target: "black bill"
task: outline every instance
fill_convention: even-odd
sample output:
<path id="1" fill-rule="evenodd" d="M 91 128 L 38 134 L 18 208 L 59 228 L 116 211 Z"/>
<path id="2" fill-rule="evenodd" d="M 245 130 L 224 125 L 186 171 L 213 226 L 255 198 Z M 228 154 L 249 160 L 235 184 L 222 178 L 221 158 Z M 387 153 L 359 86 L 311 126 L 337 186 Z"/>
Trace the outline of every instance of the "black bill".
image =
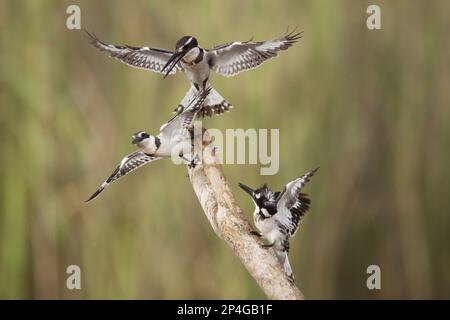
<path id="1" fill-rule="evenodd" d="M 177 51 L 173 53 L 173 54 L 164 66 L 162 70 L 163 73 L 167 68 L 167 70 L 165 73 L 164 78 L 168 76 L 171 71 L 184 56 L 187 53 L 182 51 L 180 52 Z"/>
<path id="2" fill-rule="evenodd" d="M 239 187 L 240 187 L 251 196 L 253 197 L 254 191 L 254 190 L 247 186 L 241 183 L 238 183 Z"/>
<path id="3" fill-rule="evenodd" d="M 136 144 L 142 141 L 144 139 L 138 135 L 133 135 L 132 138 L 132 144 Z"/>

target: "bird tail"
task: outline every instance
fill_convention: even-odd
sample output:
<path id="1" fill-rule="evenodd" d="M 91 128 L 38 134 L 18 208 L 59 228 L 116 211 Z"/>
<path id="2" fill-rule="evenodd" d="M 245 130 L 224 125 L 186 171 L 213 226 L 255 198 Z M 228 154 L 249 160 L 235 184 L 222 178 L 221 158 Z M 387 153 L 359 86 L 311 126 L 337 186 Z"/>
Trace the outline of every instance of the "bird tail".
<path id="1" fill-rule="evenodd" d="M 294 276 L 288 257 L 289 248 L 289 244 L 288 240 L 286 240 L 278 247 L 274 248 L 275 253 L 279 261 L 282 266 L 284 271 L 293 282 L 295 280 Z"/>
<path id="2" fill-rule="evenodd" d="M 198 116 L 200 119 L 206 116 L 219 115 L 223 113 L 227 112 L 233 107 L 231 103 L 224 99 L 216 90 L 212 88 L 210 92 L 203 105 L 202 110 L 199 111 Z M 184 110 L 192 99 L 198 92 L 194 86 L 191 87 L 181 102 L 178 106 L 174 111 L 174 113 L 178 114 L 184 111 Z"/>
<path id="3" fill-rule="evenodd" d="M 285 272 L 292 281 L 294 281 L 295 280 L 293 272 L 288 258 L 288 253 L 287 251 L 283 251 L 276 254 Z"/>

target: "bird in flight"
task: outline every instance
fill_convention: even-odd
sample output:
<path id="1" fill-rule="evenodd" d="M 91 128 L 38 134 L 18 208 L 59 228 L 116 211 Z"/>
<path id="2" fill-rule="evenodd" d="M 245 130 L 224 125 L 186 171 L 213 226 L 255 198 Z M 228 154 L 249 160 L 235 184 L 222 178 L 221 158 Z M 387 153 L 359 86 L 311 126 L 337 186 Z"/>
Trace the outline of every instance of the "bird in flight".
<path id="1" fill-rule="evenodd" d="M 142 166 L 156 160 L 172 156 L 174 152 L 178 152 L 178 155 L 187 163 L 189 167 L 195 167 L 198 161 L 198 156 L 193 154 L 191 149 L 189 160 L 182 147 L 192 145 L 192 135 L 193 123 L 198 113 L 201 109 L 209 93 L 210 95 L 211 87 L 198 92 L 193 98 L 184 111 L 170 119 L 169 121 L 161 126 L 159 135 L 150 135 L 144 131 L 139 131 L 132 136 L 132 144 L 136 145 L 139 149 L 123 158 L 118 166 L 113 172 L 89 198 L 86 202 L 90 201 L 95 198 L 106 188 L 113 182 Z"/>
<path id="2" fill-rule="evenodd" d="M 250 40 L 245 42 L 232 42 L 207 49 L 200 47 L 196 38 L 192 36 L 184 36 L 177 41 L 174 51 L 163 49 L 147 47 L 135 47 L 126 45 L 120 46 L 106 43 L 97 38 L 95 34 L 87 33 L 91 39 L 91 43 L 98 49 L 130 66 L 163 74 L 166 77 L 183 71 L 192 85 L 174 112 L 181 113 L 197 91 L 211 86 L 209 79 L 211 69 L 222 76 L 231 77 L 245 71 L 254 69 L 270 58 L 277 56 L 278 51 L 288 49 L 302 37 L 302 31 L 297 33 L 295 29 L 276 39 L 256 42 Z M 216 90 L 212 90 L 198 116 L 202 117 L 206 115 L 221 114 L 232 108 L 232 104 L 223 98 Z"/>
<path id="3" fill-rule="evenodd" d="M 252 233 L 260 237 L 264 237 L 268 242 L 264 247 L 273 248 L 276 255 L 284 270 L 291 280 L 294 280 L 293 272 L 288 259 L 289 245 L 289 240 L 295 234 L 299 227 L 300 220 L 309 209 L 311 201 L 306 194 L 300 192 L 301 190 L 319 168 L 317 168 L 288 183 L 281 192 L 274 192 L 266 185 L 254 190 L 244 184 L 239 183 L 240 187 L 251 196 L 255 205 L 254 218 L 254 222 L 259 232 L 252 231 Z"/>

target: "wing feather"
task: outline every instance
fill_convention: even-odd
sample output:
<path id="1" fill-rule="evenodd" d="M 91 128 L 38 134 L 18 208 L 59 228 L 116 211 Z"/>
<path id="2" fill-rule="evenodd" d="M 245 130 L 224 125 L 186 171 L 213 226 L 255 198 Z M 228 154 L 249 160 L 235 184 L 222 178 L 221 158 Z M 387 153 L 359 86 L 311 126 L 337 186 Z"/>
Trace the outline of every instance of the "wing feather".
<path id="1" fill-rule="evenodd" d="M 173 52 L 168 50 L 162 49 L 145 47 L 121 46 L 106 43 L 97 38 L 95 34 L 92 34 L 86 31 L 91 40 L 91 44 L 101 51 L 106 53 L 111 57 L 115 58 L 128 65 L 133 67 L 152 71 L 163 74 L 162 70 L 164 66 L 173 54 Z M 179 71 L 184 71 L 179 62 L 171 71 L 169 74 L 172 75 Z"/>
<path id="2" fill-rule="evenodd" d="M 207 87 L 209 88 L 200 91 L 195 95 L 189 103 L 185 110 L 181 113 L 171 118 L 168 122 L 161 126 L 160 131 L 162 135 L 170 136 L 177 130 L 190 129 L 197 113 L 201 110 L 205 101 L 212 89 L 211 87 Z"/>
<path id="3" fill-rule="evenodd" d="M 266 41 L 256 42 L 249 41 L 243 42 L 234 42 L 214 47 L 214 48 L 207 52 L 207 58 L 212 68 L 219 74 L 229 77 L 234 76 L 241 72 L 253 69 L 257 67 L 270 58 L 277 56 L 277 52 L 281 50 L 286 50 L 299 40 L 302 36 L 302 32 L 295 32 L 295 30 L 278 39 Z"/>
<path id="4" fill-rule="evenodd" d="M 123 158 L 119 165 L 108 178 L 101 185 L 91 196 L 86 202 L 90 201 L 96 197 L 107 187 L 112 183 L 127 174 L 148 163 L 162 158 L 146 154 L 142 151 L 137 151 L 131 154 L 130 154 Z"/>
<path id="5" fill-rule="evenodd" d="M 300 191 L 315 173 L 318 169 L 317 167 L 316 169 L 306 173 L 297 179 L 289 182 L 279 196 L 279 200 L 277 204 L 277 220 L 281 227 L 286 230 L 289 235 L 293 236 L 298 228 L 300 220 L 309 209 L 311 202 L 307 195 L 303 193 L 300 193 Z"/>

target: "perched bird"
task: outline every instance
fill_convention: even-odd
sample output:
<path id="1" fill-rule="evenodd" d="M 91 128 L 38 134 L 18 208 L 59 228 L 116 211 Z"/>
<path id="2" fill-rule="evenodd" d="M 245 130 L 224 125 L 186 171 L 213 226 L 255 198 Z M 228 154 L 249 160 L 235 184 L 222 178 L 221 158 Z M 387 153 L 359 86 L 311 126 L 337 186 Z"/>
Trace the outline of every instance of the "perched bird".
<path id="1" fill-rule="evenodd" d="M 132 136 L 132 143 L 138 146 L 139 150 L 132 153 L 123 158 L 119 165 L 114 171 L 101 185 L 92 195 L 87 202 L 95 198 L 107 187 L 112 183 L 130 172 L 150 162 L 166 157 L 171 157 L 174 151 L 179 152 L 175 148 L 180 147 L 184 142 L 192 146 L 193 130 L 193 122 L 197 114 L 201 109 L 205 100 L 212 89 L 208 88 L 205 90 L 201 90 L 192 100 L 183 112 L 175 116 L 166 123 L 161 126 L 160 133 L 156 136 L 150 135 L 144 131 L 139 131 Z M 190 158 L 189 160 L 180 148 L 179 157 L 185 160 L 189 167 L 194 167 L 198 161 L 198 156 L 193 154 L 192 149 Z"/>
<path id="2" fill-rule="evenodd" d="M 255 205 L 254 218 L 255 225 L 260 232 L 251 231 L 259 237 L 263 237 L 269 242 L 263 247 L 272 247 L 284 270 L 289 277 L 294 280 L 293 273 L 288 258 L 289 244 L 289 240 L 295 233 L 298 229 L 300 220 L 308 210 L 311 202 L 307 195 L 300 192 L 301 188 L 305 185 L 318 169 L 317 168 L 288 183 L 281 192 L 274 192 L 265 185 L 258 189 L 254 190 L 239 182 L 240 187 L 251 196 Z"/>
<path id="3" fill-rule="evenodd" d="M 211 49 L 205 49 L 199 46 L 196 38 L 192 36 L 183 36 L 176 44 L 175 51 L 146 47 L 119 46 L 105 43 L 100 40 L 93 34 L 87 33 L 91 38 L 91 43 L 100 50 L 130 66 L 165 74 L 165 77 L 183 71 L 192 85 L 181 102 L 174 112 L 181 113 L 196 92 L 209 86 L 210 69 L 221 75 L 228 77 L 234 76 L 241 72 L 256 68 L 265 61 L 276 56 L 278 51 L 288 49 L 302 36 L 302 32 L 298 32 L 294 30 L 279 38 L 266 41 L 254 42 L 250 40 L 245 42 L 233 42 L 217 46 Z M 217 91 L 213 89 L 199 115 L 201 118 L 205 115 L 220 114 L 230 109 L 232 105 L 221 96 Z"/>

